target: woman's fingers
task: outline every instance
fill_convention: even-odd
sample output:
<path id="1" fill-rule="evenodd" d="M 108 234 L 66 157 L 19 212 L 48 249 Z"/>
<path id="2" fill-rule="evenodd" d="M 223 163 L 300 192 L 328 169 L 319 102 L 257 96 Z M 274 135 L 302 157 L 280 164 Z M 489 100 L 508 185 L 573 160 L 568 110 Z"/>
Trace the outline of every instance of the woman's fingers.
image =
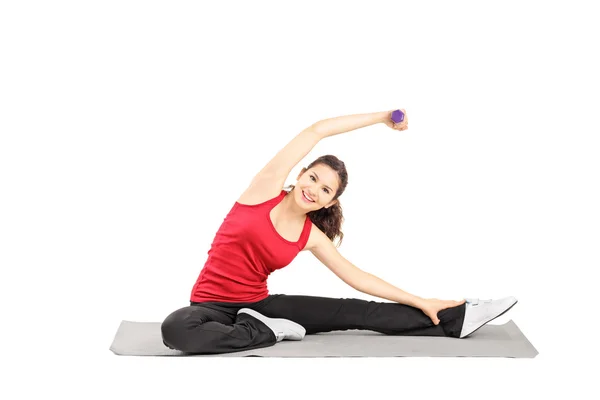
<path id="1" fill-rule="evenodd" d="M 401 109 L 401 110 L 404 114 L 404 118 L 402 122 L 394 124 L 394 128 L 401 131 L 406 130 L 408 127 L 408 120 L 406 112 L 404 109 Z"/>
<path id="2" fill-rule="evenodd" d="M 408 127 L 408 116 L 405 110 L 406 109 L 402 109 L 402 111 L 404 114 L 404 120 L 402 122 L 404 129 L 407 129 Z"/>

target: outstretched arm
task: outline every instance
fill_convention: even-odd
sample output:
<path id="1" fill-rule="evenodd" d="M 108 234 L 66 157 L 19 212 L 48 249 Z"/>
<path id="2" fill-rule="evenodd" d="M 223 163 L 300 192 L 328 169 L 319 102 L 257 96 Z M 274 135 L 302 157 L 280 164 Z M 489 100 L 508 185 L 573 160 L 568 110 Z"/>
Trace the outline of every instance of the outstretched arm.
<path id="1" fill-rule="evenodd" d="M 323 138 L 351 131 L 379 123 L 384 123 L 388 126 L 398 130 L 403 130 L 407 129 L 408 118 L 405 116 L 404 121 L 398 124 L 394 124 L 391 119 L 392 110 L 386 111 L 362 114 L 355 114 L 325 119 L 317 122 L 312 126 L 313 130 L 317 132 L 321 138 Z M 403 110 L 404 114 L 407 113 Z"/>
<path id="2" fill-rule="evenodd" d="M 425 299 L 408 293 L 396 287 L 369 273 L 362 271 L 365 275 L 362 275 L 356 286 L 353 287 L 360 291 L 368 294 L 411 306 L 422 310 L 432 321 L 437 326 L 440 322 L 437 315 L 440 310 L 458 306 L 466 302 L 465 298 L 460 301 L 450 300 L 443 300 L 432 298 Z"/>
<path id="3" fill-rule="evenodd" d="M 370 273 L 361 270 L 359 275 L 352 279 L 352 287 L 359 291 L 373 296 L 378 297 L 417 308 L 421 308 L 425 299 L 407 292 L 393 285 Z"/>
<path id="4" fill-rule="evenodd" d="M 317 259 L 348 285 L 359 291 L 367 294 L 403 304 L 409 305 L 421 309 L 424 299 L 406 292 L 363 270 L 359 268 L 342 256 L 329 239 L 319 228 L 311 230 L 311 235 L 314 235 L 312 247 L 309 249 Z"/>
<path id="5" fill-rule="evenodd" d="M 347 284 L 357 290 L 367 294 L 410 306 L 421 309 L 424 313 L 432 319 L 433 323 L 437 325 L 439 321 L 437 314 L 442 309 L 453 307 L 463 304 L 465 300 L 460 301 L 431 299 L 425 299 L 406 292 L 367 272 L 357 267 L 341 255 L 326 235 L 317 228 L 310 232 L 315 235 L 313 243 L 309 249 L 315 257 L 331 270 L 336 275 Z"/>
<path id="6" fill-rule="evenodd" d="M 466 302 L 465 298 L 461 301 L 449 300 L 443 300 L 432 298 L 427 299 L 410 294 L 371 274 L 356 267 L 348 274 L 348 284 L 357 290 L 364 293 L 414 307 L 420 309 L 432 320 L 435 325 L 439 324 L 438 312 L 444 309 L 458 306 Z"/>
<path id="7" fill-rule="evenodd" d="M 321 120 L 308 127 L 301 132 L 273 157 L 259 172 L 253 180 L 259 181 L 264 178 L 269 181 L 278 180 L 284 181 L 289 175 L 291 171 L 314 147 L 320 140 L 326 137 L 346 132 L 378 123 L 385 123 L 388 127 L 401 131 L 407 129 L 407 124 L 408 120 L 405 112 L 403 109 L 405 116 L 403 122 L 396 124 L 391 119 L 392 111 L 388 111 L 364 114 L 357 114 L 337 117 Z"/>

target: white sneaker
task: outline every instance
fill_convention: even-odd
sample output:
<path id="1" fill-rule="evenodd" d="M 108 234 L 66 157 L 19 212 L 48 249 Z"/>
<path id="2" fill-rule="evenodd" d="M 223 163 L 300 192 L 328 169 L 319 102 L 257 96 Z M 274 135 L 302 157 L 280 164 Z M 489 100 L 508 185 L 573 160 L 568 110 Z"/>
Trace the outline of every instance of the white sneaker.
<path id="1" fill-rule="evenodd" d="M 241 308 L 237 314 L 244 313 L 248 314 L 260 320 L 272 330 L 276 337 L 278 342 L 279 342 L 285 339 L 290 340 L 302 340 L 306 333 L 305 328 L 291 320 L 278 318 L 270 318 L 263 315 L 254 310 L 247 308 Z"/>
<path id="2" fill-rule="evenodd" d="M 469 335 L 487 323 L 505 313 L 517 303 L 517 299 L 511 296 L 496 300 L 466 299 L 466 306 L 464 320 L 460 336 L 462 338 Z"/>

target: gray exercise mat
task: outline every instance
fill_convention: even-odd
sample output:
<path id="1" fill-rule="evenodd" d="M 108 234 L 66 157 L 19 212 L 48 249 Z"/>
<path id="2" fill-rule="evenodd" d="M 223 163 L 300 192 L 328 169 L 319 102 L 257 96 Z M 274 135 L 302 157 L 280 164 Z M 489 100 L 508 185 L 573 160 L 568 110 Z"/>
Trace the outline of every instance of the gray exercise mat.
<path id="1" fill-rule="evenodd" d="M 270 357 L 395 357 L 402 356 L 425 357 L 491 357 L 534 358 L 538 353 L 514 322 L 511 320 L 501 325 L 487 324 L 464 339 L 441 337 L 407 336 L 394 336 L 366 330 L 356 330 L 338 331 L 306 335 L 302 341 L 281 341 L 272 346 L 258 349 L 212 355 L 191 355 L 167 348 L 162 342 L 160 322 L 142 322 L 122 321 L 110 348 L 116 355 L 135 356 L 183 356 L 206 357 L 245 357 L 249 356 Z"/>

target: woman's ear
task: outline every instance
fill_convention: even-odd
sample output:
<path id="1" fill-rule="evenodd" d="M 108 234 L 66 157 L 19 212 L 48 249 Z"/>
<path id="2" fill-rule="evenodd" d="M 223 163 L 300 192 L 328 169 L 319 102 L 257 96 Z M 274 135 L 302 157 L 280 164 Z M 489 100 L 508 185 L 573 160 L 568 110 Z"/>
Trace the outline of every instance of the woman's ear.
<path id="1" fill-rule="evenodd" d="M 328 208 L 332 206 L 333 206 L 338 203 L 338 200 L 333 200 L 335 201 L 329 202 L 331 203 L 327 205 L 326 208 Z"/>

